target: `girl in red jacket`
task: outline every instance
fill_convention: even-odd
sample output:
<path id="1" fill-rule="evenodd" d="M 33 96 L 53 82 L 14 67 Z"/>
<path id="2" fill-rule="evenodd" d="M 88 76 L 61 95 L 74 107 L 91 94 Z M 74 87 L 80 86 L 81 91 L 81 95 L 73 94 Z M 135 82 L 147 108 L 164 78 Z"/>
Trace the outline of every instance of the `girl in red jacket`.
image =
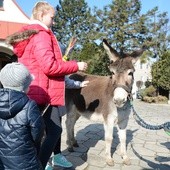
<path id="1" fill-rule="evenodd" d="M 44 1 L 36 3 L 33 9 L 32 14 L 32 20 L 30 24 L 24 27 L 18 32 L 7 38 L 7 42 L 13 45 L 14 49 L 14 53 L 18 56 L 18 61 L 24 64 L 35 77 L 31 84 L 29 93 L 28 94 L 30 98 L 36 101 L 40 108 L 44 108 L 46 105 L 50 105 L 47 110 L 44 116 L 44 120 L 46 125 L 46 135 L 44 140 L 40 149 L 40 159 L 43 167 L 45 168 L 55 146 L 61 134 L 62 130 L 60 121 L 60 117 L 62 110 L 60 107 L 65 105 L 65 83 L 64 79 L 66 75 L 76 72 L 79 70 L 83 71 L 87 69 L 87 63 L 83 62 L 70 61 L 64 62 L 62 59 L 62 54 L 57 40 L 50 28 L 51 28 L 55 14 L 54 8 L 48 3 Z"/>

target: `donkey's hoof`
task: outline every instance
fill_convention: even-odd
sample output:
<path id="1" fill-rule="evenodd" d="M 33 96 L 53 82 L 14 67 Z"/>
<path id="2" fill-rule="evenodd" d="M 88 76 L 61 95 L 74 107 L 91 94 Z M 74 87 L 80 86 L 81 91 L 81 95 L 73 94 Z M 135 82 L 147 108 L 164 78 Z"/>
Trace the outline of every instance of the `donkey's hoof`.
<path id="1" fill-rule="evenodd" d="M 109 166 L 114 166 L 114 161 L 111 157 L 110 159 L 107 159 L 106 162 Z"/>
<path id="2" fill-rule="evenodd" d="M 73 147 L 68 147 L 70 148 L 67 148 L 69 152 L 74 152 L 74 151 Z"/>
<path id="3" fill-rule="evenodd" d="M 128 166 L 131 165 L 131 161 L 130 158 L 127 157 L 127 158 L 123 160 L 123 164 L 128 165 Z"/>

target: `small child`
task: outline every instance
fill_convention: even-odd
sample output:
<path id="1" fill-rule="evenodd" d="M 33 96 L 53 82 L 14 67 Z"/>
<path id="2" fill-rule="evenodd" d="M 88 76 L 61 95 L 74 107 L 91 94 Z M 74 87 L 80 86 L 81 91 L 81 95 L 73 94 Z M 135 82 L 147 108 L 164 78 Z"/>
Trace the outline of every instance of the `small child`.
<path id="1" fill-rule="evenodd" d="M 14 62 L 6 65 L 1 69 L 0 74 L 0 81 L 3 86 L 0 90 L 0 169 L 3 170 L 7 169 L 10 170 L 25 170 L 23 169 L 32 170 L 42 170 L 42 167 L 37 155 L 37 151 L 36 146 L 39 142 L 43 134 L 44 127 L 44 123 L 39 110 L 36 104 L 33 100 L 29 99 L 26 93 L 28 92 L 29 86 L 32 82 L 33 78 L 26 67 L 22 64 Z"/>

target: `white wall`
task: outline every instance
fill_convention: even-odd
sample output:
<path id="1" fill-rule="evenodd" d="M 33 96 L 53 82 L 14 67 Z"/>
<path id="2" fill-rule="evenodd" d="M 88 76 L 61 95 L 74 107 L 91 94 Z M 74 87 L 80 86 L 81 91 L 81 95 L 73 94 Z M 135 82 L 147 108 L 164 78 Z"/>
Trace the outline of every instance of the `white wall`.
<path id="1" fill-rule="evenodd" d="M 29 19 L 15 4 L 12 0 L 4 0 L 4 10 L 1 11 L 0 9 L 0 21 L 16 22 L 19 23 L 29 23 Z"/>
<path id="2" fill-rule="evenodd" d="M 134 81 L 132 92 L 133 93 L 133 97 L 136 98 L 136 92 L 138 89 L 136 85 L 137 80 L 138 81 L 142 81 L 144 83 L 148 80 L 151 80 L 152 79 L 151 72 L 151 63 L 149 62 L 145 63 L 141 65 L 140 60 L 138 60 L 135 65 Z M 143 84 L 142 88 L 146 88 L 145 87 Z"/>

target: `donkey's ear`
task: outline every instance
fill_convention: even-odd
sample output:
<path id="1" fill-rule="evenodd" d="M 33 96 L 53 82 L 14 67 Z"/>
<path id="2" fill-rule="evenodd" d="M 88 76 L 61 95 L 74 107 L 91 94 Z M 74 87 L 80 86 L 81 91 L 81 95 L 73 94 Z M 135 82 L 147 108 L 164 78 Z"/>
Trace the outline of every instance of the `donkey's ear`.
<path id="1" fill-rule="evenodd" d="M 106 52 L 109 57 L 109 59 L 113 61 L 114 63 L 119 57 L 119 56 L 118 52 L 111 47 L 108 43 L 106 39 L 103 39 L 103 46 L 106 51 Z"/>
<path id="2" fill-rule="evenodd" d="M 136 58 L 132 57 L 132 61 L 131 59 L 133 65 L 138 61 L 140 57 L 134 57 Z"/>
<path id="3" fill-rule="evenodd" d="M 142 49 L 134 51 L 134 52 L 129 55 L 132 57 L 132 63 L 135 64 L 143 53 L 143 52 L 147 49 L 143 47 Z"/>

